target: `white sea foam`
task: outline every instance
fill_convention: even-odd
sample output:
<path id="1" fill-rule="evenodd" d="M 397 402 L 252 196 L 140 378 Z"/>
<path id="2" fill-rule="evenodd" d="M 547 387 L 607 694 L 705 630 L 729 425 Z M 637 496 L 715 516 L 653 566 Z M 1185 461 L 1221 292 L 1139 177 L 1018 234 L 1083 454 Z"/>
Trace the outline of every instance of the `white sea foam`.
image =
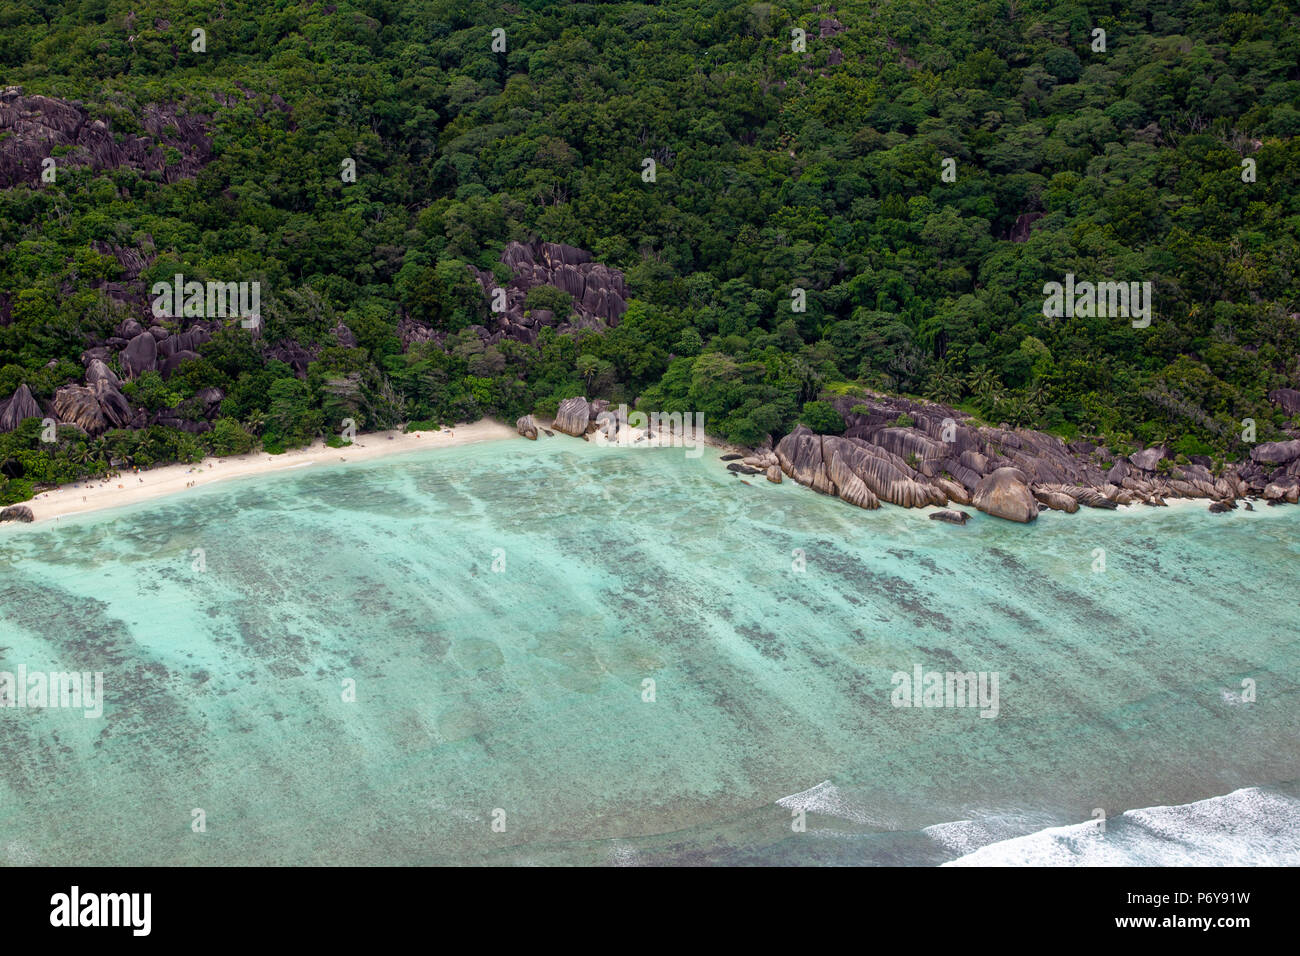
<path id="1" fill-rule="evenodd" d="M 809 789 L 778 799 L 776 804 L 790 810 L 800 810 L 850 821 L 856 824 L 870 826 L 881 826 L 883 821 L 869 813 L 867 807 L 860 802 L 853 800 L 850 796 L 827 780 L 820 783 Z"/>
<path id="2" fill-rule="evenodd" d="M 1300 865 L 1300 800 L 1282 793 L 1256 788 L 1244 788 L 1231 793 L 1184 805 L 1152 807 L 1128 811 L 1107 821 L 1104 833 L 1096 821 L 1044 829 L 1034 833 L 987 844 L 943 865 L 958 866 L 1073 866 Z"/>
<path id="3" fill-rule="evenodd" d="M 922 832 L 948 850 L 963 854 L 969 853 L 988 845 L 1024 835 L 1028 831 L 1045 828 L 1053 821 L 1049 815 L 1040 813 L 1009 813 L 993 812 L 971 820 L 962 820 L 938 824 L 924 828 Z"/>
<path id="4" fill-rule="evenodd" d="M 610 851 L 612 864 L 620 867 L 639 866 L 639 855 L 635 847 L 627 843 L 618 841 L 611 846 Z"/>

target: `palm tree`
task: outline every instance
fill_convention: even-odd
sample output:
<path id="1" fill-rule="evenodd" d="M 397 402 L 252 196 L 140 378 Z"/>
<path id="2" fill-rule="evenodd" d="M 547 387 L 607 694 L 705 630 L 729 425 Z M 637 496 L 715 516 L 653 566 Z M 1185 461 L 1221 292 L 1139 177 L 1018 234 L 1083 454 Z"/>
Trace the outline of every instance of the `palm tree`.
<path id="1" fill-rule="evenodd" d="M 584 353 L 577 358 L 577 370 L 582 377 L 588 391 L 590 391 L 592 383 L 600 369 L 601 363 L 598 358 L 588 353 Z"/>
<path id="2" fill-rule="evenodd" d="M 945 369 L 941 369 L 931 379 L 924 394 L 930 400 L 946 404 L 950 404 L 959 400 L 964 392 L 963 384 L 958 377 Z"/>
<path id="3" fill-rule="evenodd" d="M 968 373 L 967 383 L 972 393 L 982 397 L 994 389 L 997 383 L 997 379 L 993 372 L 986 366 L 980 366 Z"/>
<path id="4" fill-rule="evenodd" d="M 1021 397 L 1013 396 L 1004 403 L 1003 410 L 1003 417 L 1014 427 L 1023 427 L 1031 422 L 1033 417 L 1027 404 Z"/>

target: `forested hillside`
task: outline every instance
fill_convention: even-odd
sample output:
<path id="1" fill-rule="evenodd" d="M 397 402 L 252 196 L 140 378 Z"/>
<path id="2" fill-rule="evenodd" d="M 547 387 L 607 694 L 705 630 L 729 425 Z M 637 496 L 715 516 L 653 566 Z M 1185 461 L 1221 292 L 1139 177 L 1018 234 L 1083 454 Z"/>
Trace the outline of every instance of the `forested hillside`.
<path id="1" fill-rule="evenodd" d="M 548 411 L 570 394 L 704 414 L 708 431 L 745 445 L 789 431 L 811 401 L 867 388 L 947 401 L 984 421 L 1101 437 L 1114 447 L 1165 442 L 1182 454 L 1242 455 L 1242 420 L 1255 419 L 1260 441 L 1282 436 L 1300 380 L 1300 16 L 1294 4 L 1253 0 L 1047 3 L 885 0 L 824 5 L 682 0 L 661 3 L 289 2 L 106 0 L 60 4 L 0 0 L 0 86 L 13 87 L 0 102 L 0 404 L 80 423 L 43 443 L 39 416 L 0 433 L 0 502 L 26 499 L 36 485 L 135 464 L 303 444 L 353 418 L 361 430 Z M 484 287 L 515 275 L 501 257 L 510 242 L 586 249 L 603 282 L 626 284 L 625 312 L 579 315 L 571 294 L 546 285 L 527 292 L 530 332 L 502 335 Z M 150 288 L 179 274 L 196 281 L 260 282 L 262 326 L 150 318 Z M 1147 328 L 1113 316 L 1044 317 L 1044 285 L 1070 274 L 1096 281 L 1151 282 L 1155 307 Z M 169 358 L 137 366 L 124 345 L 155 323 Z M 41 178 L 43 156 L 55 159 L 54 182 Z"/>

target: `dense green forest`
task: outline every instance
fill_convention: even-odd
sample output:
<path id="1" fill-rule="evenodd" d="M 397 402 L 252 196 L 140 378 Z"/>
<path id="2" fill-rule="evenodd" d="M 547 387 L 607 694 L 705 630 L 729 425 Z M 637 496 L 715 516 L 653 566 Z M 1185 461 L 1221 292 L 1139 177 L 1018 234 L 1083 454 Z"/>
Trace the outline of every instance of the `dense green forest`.
<path id="1" fill-rule="evenodd" d="M 570 394 L 704 414 L 708 431 L 744 445 L 790 430 L 809 402 L 866 387 L 948 402 L 981 419 L 1128 444 L 1173 443 L 1179 452 L 1239 456 L 1241 420 L 1255 418 L 1261 440 L 1278 435 L 1286 417 L 1266 395 L 1300 383 L 1300 16 L 1294 4 L 1249 0 L 1098 2 L 884 0 L 826 5 L 679 0 L 657 4 L 534 2 L 198 2 L 0 0 L 0 86 L 79 102 L 119 138 L 146 134 L 143 116 L 156 103 L 203 120 L 212 152 L 192 173 L 63 165 L 55 181 L 0 188 L 0 401 L 25 383 L 43 407 L 61 386 L 85 380 L 82 353 L 140 310 L 105 294 L 123 267 L 91 243 L 150 249 L 143 286 L 174 276 L 262 283 L 262 335 L 232 323 L 171 374 L 119 375 L 131 406 L 201 419 L 201 390 L 224 394 L 209 431 L 154 426 L 87 436 L 68 426 L 43 443 L 37 418 L 0 437 L 0 502 L 25 499 L 37 484 L 104 472 L 112 459 L 134 465 L 306 443 L 352 417 L 363 430 L 550 411 Z M 469 266 L 510 278 L 500 254 L 514 240 L 572 244 L 624 274 L 632 297 L 618 327 L 487 344 L 472 327 L 490 322 L 489 304 Z M 1153 283 L 1154 316 L 1146 329 L 1116 317 L 1044 318 L 1043 284 L 1066 276 Z M 402 320 L 448 335 L 403 347 Z M 286 341 L 310 351 L 303 369 L 268 352 Z M 356 161 L 355 183 L 339 175 L 346 158 Z M 205 30 L 206 50 L 192 50 L 193 28 Z M 558 294 L 529 305 L 565 308 Z"/>

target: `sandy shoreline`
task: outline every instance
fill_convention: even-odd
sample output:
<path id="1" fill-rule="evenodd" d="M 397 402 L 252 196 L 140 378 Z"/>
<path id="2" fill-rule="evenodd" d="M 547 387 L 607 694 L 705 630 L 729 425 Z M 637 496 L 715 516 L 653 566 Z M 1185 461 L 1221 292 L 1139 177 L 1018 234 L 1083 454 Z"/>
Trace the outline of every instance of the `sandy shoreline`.
<path id="1" fill-rule="evenodd" d="M 174 464 L 138 472 L 124 471 L 119 477 L 84 481 L 44 491 L 22 504 L 31 509 L 36 522 L 55 520 L 61 517 L 140 503 L 239 477 L 272 473 L 319 464 L 337 464 L 372 460 L 399 453 L 519 437 L 514 428 L 498 421 L 483 419 L 473 423 L 446 427 L 438 431 L 399 432 L 391 431 L 359 434 L 352 445 L 334 449 L 321 442 L 276 456 L 261 452 L 221 458 L 211 457 L 192 465 Z"/>
<path id="2" fill-rule="evenodd" d="M 360 434 L 353 445 L 334 449 L 321 442 L 279 455 L 257 452 L 239 456 L 211 457 L 193 465 L 173 464 L 138 472 L 125 472 L 117 478 L 84 481 L 41 492 L 31 500 L 19 503 L 32 510 L 35 523 L 151 501 L 230 479 L 299 469 L 320 463 L 328 465 L 368 461 L 423 449 L 458 446 L 487 441 L 521 438 L 514 428 L 500 421 L 482 419 L 476 422 L 430 431 L 403 433 L 397 430 Z M 705 434 L 698 438 L 700 445 L 716 454 L 747 454 L 746 450 Z M 1204 508 L 1207 500 L 1167 498 L 1170 508 Z M 1117 508 L 1118 512 L 1158 510 L 1134 504 Z M 538 423 L 548 429 L 553 427 L 550 420 L 538 418 Z M 924 508 L 919 511 L 925 516 L 940 508 Z"/>

